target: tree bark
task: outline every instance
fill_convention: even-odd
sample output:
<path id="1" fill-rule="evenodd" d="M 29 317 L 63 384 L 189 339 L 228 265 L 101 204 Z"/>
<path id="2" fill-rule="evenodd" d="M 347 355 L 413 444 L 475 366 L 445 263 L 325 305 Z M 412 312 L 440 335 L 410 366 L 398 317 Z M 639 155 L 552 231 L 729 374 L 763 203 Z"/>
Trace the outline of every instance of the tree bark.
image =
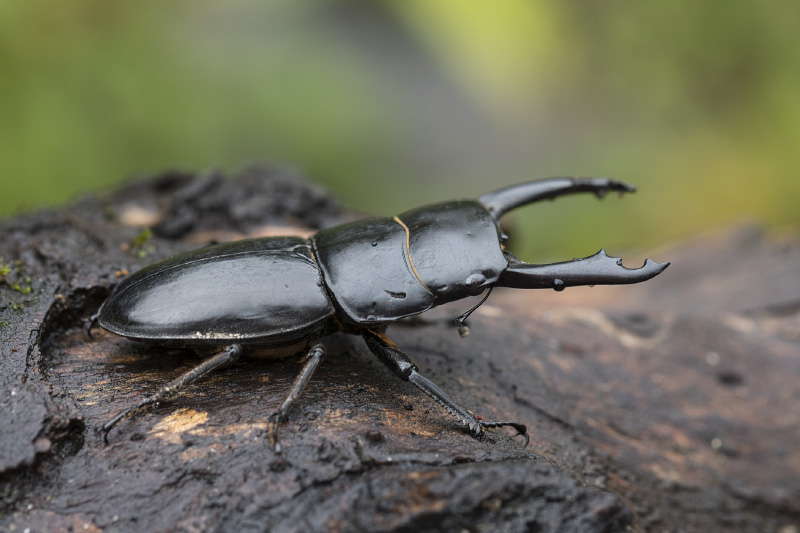
<path id="1" fill-rule="evenodd" d="M 197 383 L 175 399 L 120 423 L 105 446 L 97 430 L 115 414 L 197 363 L 194 354 L 139 344 L 96 329 L 90 340 L 83 327 L 121 278 L 151 262 L 212 242 L 259 235 L 305 234 L 352 219 L 326 194 L 291 173 L 256 166 L 227 178 L 216 172 L 198 177 L 173 171 L 64 208 L 21 215 L 0 223 L 0 273 L 0 480 L 3 496 L 1 526 L 19 531 L 562 531 L 797 531 L 800 521 L 800 251 L 797 238 L 770 239 L 754 228 L 729 229 L 659 252 L 654 259 L 674 262 L 664 274 L 642 285 L 549 292 L 497 291 L 470 319 L 472 335 L 462 340 L 448 321 L 472 305 L 465 301 L 392 326 L 387 333 L 426 373 L 461 404 L 491 420 L 512 420 L 528 424 L 532 442 L 526 449 L 512 431 L 490 431 L 482 441 L 470 437 L 435 403 L 382 367 L 359 338 L 338 334 L 327 339 L 328 355 L 282 428 L 283 456 L 272 453 L 267 436 L 267 416 L 277 407 L 301 366 L 298 358 L 270 362 L 246 360 Z"/>

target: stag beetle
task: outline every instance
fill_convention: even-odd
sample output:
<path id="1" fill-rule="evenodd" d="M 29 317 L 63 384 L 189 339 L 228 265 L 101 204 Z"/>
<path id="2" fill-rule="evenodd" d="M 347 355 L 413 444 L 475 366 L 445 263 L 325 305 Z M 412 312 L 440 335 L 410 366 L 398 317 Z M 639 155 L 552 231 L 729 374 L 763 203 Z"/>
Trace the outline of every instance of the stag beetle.
<path id="1" fill-rule="evenodd" d="M 523 183 L 484 194 L 476 200 L 447 201 L 412 209 L 394 217 L 370 218 L 323 230 L 306 240 L 298 237 L 257 238 L 210 246 L 176 256 L 140 270 L 119 285 L 92 319 L 105 330 L 134 340 L 157 344 L 217 350 L 215 354 L 145 399 L 118 414 L 102 427 L 103 437 L 123 418 L 163 399 L 214 370 L 238 360 L 248 349 L 248 355 L 276 357 L 307 353 L 303 367 L 286 398 L 269 419 L 269 434 L 274 450 L 280 454 L 277 431 L 327 352 L 325 346 L 315 341 L 336 330 L 361 335 L 372 353 L 402 379 L 412 383 L 454 415 L 477 438 L 488 428 L 510 426 L 529 441 L 525 425 L 513 422 L 488 422 L 464 408 L 418 370 L 417 364 L 384 334 L 387 325 L 402 318 L 422 313 L 436 306 L 482 293 L 495 287 L 563 289 L 568 286 L 639 283 L 660 274 L 669 265 L 648 260 L 638 269 L 623 268 L 621 259 L 610 257 L 602 250 L 591 257 L 543 265 L 526 264 L 504 249 L 505 239 L 499 219 L 510 210 L 526 204 L 574 193 L 589 192 L 601 197 L 612 190 L 621 194 L 636 191 L 630 184 L 606 179 L 553 178 Z M 463 322 L 476 306 L 456 320 L 463 331 Z"/>

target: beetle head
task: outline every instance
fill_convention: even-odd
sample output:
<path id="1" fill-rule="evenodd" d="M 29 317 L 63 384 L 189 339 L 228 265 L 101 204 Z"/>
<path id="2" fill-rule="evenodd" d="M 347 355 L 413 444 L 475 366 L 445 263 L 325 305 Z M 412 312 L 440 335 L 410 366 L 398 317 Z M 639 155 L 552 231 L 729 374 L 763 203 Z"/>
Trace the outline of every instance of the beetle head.
<path id="1" fill-rule="evenodd" d="M 604 251 L 584 259 L 548 265 L 536 265 L 525 263 L 503 249 L 504 236 L 499 221 L 506 212 L 521 206 L 567 194 L 589 192 L 601 197 L 610 192 L 626 193 L 634 192 L 635 188 L 627 183 L 600 178 L 579 179 L 567 178 L 554 178 L 528 182 L 484 194 L 475 201 L 467 200 L 443 202 L 407 211 L 395 219 L 406 229 L 410 264 L 420 282 L 436 297 L 436 305 L 479 294 L 486 288 L 494 285 L 518 288 L 553 288 L 560 290 L 568 286 L 581 285 L 634 283 L 650 279 L 664 270 L 669 263 L 656 263 L 649 259 L 640 269 L 630 269 L 623 267 L 620 259 L 607 256 Z"/>
<path id="2" fill-rule="evenodd" d="M 479 294 L 486 288 L 494 284 L 508 265 L 500 244 L 500 227 L 482 204 L 472 200 L 460 200 L 440 203 L 417 208 L 403 213 L 396 218 L 406 229 L 408 238 L 408 250 L 411 267 L 422 284 L 435 295 L 437 305 Z"/>
<path id="3" fill-rule="evenodd" d="M 519 260 L 509 252 L 503 251 L 509 264 L 497 281 L 497 285 L 518 288 L 552 288 L 560 291 L 568 286 L 606 284 L 624 284 L 637 283 L 652 278 L 666 269 L 669 263 L 657 263 L 648 259 L 640 269 L 630 269 L 623 267 L 621 258 L 610 257 L 602 250 L 595 255 L 581 259 L 547 265 L 532 265 Z M 541 200 L 551 200 L 561 195 L 585 192 L 591 192 L 601 199 L 609 192 L 618 192 L 620 196 L 636 191 L 635 187 L 624 182 L 600 178 L 554 178 L 523 183 L 484 194 L 478 200 L 489 212 L 499 227 L 501 217 L 510 210 Z"/>

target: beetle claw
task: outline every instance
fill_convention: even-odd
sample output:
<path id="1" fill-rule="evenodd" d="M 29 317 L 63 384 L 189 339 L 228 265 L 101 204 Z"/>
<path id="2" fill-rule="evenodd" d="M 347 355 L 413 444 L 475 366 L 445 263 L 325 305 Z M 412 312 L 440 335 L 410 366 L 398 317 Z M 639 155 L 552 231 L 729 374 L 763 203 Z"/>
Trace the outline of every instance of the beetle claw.
<path id="1" fill-rule="evenodd" d="M 478 199 L 489 211 L 496 220 L 509 211 L 518 207 L 543 200 L 551 200 L 563 195 L 587 192 L 595 194 L 598 198 L 602 198 L 610 191 L 618 192 L 620 196 L 629 193 L 635 192 L 636 188 L 626 182 L 601 178 L 553 178 L 544 180 L 537 180 L 511 186 L 481 195 Z"/>
<path id="2" fill-rule="evenodd" d="M 496 285 L 515 288 L 551 288 L 558 290 L 573 286 L 594 285 L 629 284 L 645 281 L 654 277 L 664 271 L 670 263 L 658 263 L 648 258 L 642 267 L 634 269 L 623 266 L 621 258 L 608 256 L 603 248 L 597 253 L 588 257 L 574 259 L 570 261 L 541 265 L 531 264 L 521 261 L 508 252 L 504 252 L 509 264 L 508 268 L 501 276 Z"/>

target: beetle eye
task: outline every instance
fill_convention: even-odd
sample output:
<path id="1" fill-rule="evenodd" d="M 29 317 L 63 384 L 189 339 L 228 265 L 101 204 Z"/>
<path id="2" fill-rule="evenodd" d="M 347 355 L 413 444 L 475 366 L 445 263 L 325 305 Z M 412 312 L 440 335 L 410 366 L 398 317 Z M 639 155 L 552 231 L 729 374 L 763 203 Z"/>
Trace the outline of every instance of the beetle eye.
<path id="1" fill-rule="evenodd" d="M 479 291 L 479 287 L 484 283 L 485 283 L 487 278 L 481 273 L 474 273 L 466 278 L 465 283 L 466 287 L 477 294 Z"/>

